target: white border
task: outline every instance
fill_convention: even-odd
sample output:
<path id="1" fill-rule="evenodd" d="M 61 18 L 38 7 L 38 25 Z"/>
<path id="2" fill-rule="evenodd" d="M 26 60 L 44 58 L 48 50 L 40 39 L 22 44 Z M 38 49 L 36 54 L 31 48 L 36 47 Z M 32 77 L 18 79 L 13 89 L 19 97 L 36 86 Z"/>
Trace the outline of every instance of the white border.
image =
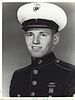
<path id="1" fill-rule="evenodd" d="M 4 97 L 0 99 L 1 100 L 75 100 L 75 98 L 73 97 L 19 97 L 21 98 L 17 97 L 12 98 L 14 97 L 9 98 L 11 97 Z"/>
<path id="2" fill-rule="evenodd" d="M 1 97 L 2 95 L 2 69 L 1 65 L 2 67 L 2 62 L 0 64 L 0 100 L 75 100 L 75 97 L 20 97 L 22 98 L 16 97 L 14 98 L 10 97 L 12 98 L 8 97 Z M 0 33 L 2 33 L 2 3 L 11 2 L 75 2 L 75 0 L 1 0 L 3 1 L 0 0 L 0 15 L 1 13 L 0 18 Z M 0 34 L 0 46 L 2 47 L 2 34 Z M 2 61 L 1 58 L 2 60 L 2 48 L 0 50 L 0 61 Z"/>
<path id="3" fill-rule="evenodd" d="M 0 0 L 0 98 L 2 95 L 2 2 Z"/>
<path id="4" fill-rule="evenodd" d="M 2 0 L 2 2 L 75 2 L 75 0 Z"/>

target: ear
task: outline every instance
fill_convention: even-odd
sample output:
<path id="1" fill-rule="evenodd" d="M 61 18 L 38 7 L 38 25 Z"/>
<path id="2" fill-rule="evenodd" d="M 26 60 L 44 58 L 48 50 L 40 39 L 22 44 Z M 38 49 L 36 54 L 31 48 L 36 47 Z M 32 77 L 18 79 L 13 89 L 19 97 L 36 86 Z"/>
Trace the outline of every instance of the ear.
<path id="1" fill-rule="evenodd" d="M 26 32 L 24 32 L 24 38 L 26 38 Z"/>
<path id="2" fill-rule="evenodd" d="M 53 41 L 53 45 L 57 45 L 59 43 L 60 35 L 57 31 L 56 35 L 55 33 L 53 37 L 54 38 Z"/>

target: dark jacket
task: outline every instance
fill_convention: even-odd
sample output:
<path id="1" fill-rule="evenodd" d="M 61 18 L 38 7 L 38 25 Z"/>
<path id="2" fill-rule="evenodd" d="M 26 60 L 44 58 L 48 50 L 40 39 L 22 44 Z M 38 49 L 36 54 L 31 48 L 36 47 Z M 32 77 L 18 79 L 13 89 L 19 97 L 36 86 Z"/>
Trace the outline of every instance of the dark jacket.
<path id="1" fill-rule="evenodd" d="M 75 92 L 75 66 L 72 65 L 59 60 L 59 59 L 56 58 L 53 52 L 51 53 L 50 54 L 38 59 L 32 59 L 32 64 L 22 69 L 20 69 L 14 72 L 11 82 L 10 89 L 9 93 L 11 97 L 15 97 L 19 96 L 24 97 L 28 97 L 32 96 L 39 97 L 46 97 L 50 96 L 57 97 L 62 97 L 60 96 L 65 97 L 72 96 Z"/>

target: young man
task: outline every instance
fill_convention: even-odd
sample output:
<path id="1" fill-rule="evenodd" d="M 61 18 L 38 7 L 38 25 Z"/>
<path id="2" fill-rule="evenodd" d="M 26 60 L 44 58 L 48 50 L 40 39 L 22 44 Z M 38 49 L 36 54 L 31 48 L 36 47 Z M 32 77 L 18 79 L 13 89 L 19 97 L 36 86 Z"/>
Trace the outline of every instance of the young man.
<path id="1" fill-rule="evenodd" d="M 63 29 L 66 25 L 67 21 L 67 17 L 63 9 L 53 4 L 47 3 L 28 3 L 19 8 L 19 9 L 17 14 L 19 22 L 21 23 L 25 32 L 25 39 L 27 47 L 31 56 L 32 61 L 31 65 L 28 66 L 22 69 L 20 69 L 14 72 L 11 82 L 10 89 L 10 96 L 13 97 L 19 96 L 22 97 L 27 97 L 31 96 L 40 97 L 46 97 L 51 96 L 55 97 L 66 96 L 73 96 L 73 95 L 75 92 L 75 66 L 72 65 L 64 62 L 56 58 L 53 52 L 54 46 L 58 44 L 60 36 L 59 33 L 59 31 Z"/>

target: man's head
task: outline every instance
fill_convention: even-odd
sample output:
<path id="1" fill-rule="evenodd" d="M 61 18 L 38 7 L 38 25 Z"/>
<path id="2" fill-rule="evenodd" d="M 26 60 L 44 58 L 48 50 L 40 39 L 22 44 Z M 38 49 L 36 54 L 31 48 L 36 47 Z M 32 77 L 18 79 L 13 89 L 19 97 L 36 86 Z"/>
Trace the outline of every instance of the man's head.
<path id="1" fill-rule="evenodd" d="M 46 55 L 52 51 L 54 47 L 59 41 L 59 33 L 58 32 L 55 34 L 56 31 L 54 29 L 46 28 L 29 28 L 25 33 L 25 39 L 27 46 L 28 49 L 31 55 L 31 56 L 36 57 L 41 57 L 45 55 Z"/>
<path id="2" fill-rule="evenodd" d="M 17 13 L 18 19 L 19 21 L 22 25 L 25 32 L 25 38 L 27 46 L 28 49 L 31 55 L 31 56 L 36 57 L 41 57 L 45 55 L 46 55 L 52 51 L 54 47 L 59 41 L 59 31 L 63 29 L 66 25 L 67 21 L 67 17 L 63 9 L 53 4 L 47 3 L 29 3 L 27 4 L 26 4 L 19 8 L 18 12 Z"/>

